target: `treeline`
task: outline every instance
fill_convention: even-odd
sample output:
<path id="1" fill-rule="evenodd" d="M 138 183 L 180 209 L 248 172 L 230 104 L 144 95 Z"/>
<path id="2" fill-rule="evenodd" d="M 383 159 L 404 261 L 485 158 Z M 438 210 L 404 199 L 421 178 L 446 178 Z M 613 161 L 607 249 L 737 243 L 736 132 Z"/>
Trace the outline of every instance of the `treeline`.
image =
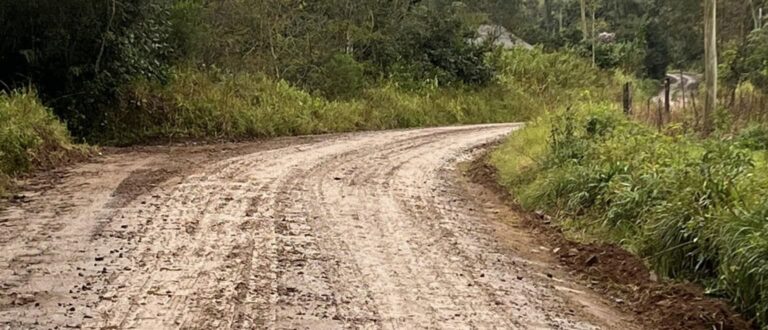
<path id="1" fill-rule="evenodd" d="M 56 118 L 66 125 L 75 140 L 95 144 L 123 145 L 194 139 L 242 139 L 285 135 L 475 123 L 525 121 L 565 100 L 610 97 L 612 74 L 595 70 L 587 61 L 571 52 L 550 53 L 540 50 L 501 50 L 488 43 L 474 43 L 479 25 L 494 22 L 484 7 L 442 0 L 285 1 L 151 0 L 98 1 L 71 0 L 67 1 L 5 1 L 0 4 L 0 118 L 13 118 L 0 121 L 0 194 L 7 178 L 53 163 L 43 156 L 51 153 L 67 159 L 70 151 L 79 152 Z"/>
<path id="2" fill-rule="evenodd" d="M 229 72 L 260 73 L 329 99 L 352 98 L 365 88 L 389 80 L 412 89 L 431 84 L 442 86 L 483 86 L 492 81 L 495 72 L 484 60 L 491 47 L 470 43 L 479 24 L 500 24 L 527 41 L 550 51 L 566 51 L 579 54 L 605 69 L 616 69 L 645 78 L 661 79 L 669 68 L 698 70 L 703 54 L 702 2 L 698 0 L 663 1 L 659 0 L 485 0 L 461 2 L 442 0 L 217 1 L 211 0 L 152 0 L 96 1 L 72 0 L 68 1 L 6 1 L 0 4 L 0 84 L 5 91 L 34 85 L 46 105 L 51 106 L 77 136 L 86 137 L 105 126 L 106 115 L 119 103 L 123 87 L 140 78 L 165 83 L 173 67 L 212 68 Z M 747 80 L 760 88 L 768 88 L 768 76 L 761 67 L 768 59 L 768 32 L 763 31 L 759 10 L 767 1 L 720 0 L 719 11 L 723 82 L 733 90 Z M 602 43 L 597 36 L 601 32 L 615 33 L 615 41 Z"/>
<path id="3" fill-rule="evenodd" d="M 704 50 L 703 45 L 703 0 L 552 0 L 532 1 L 518 0 L 514 1 L 480 1 L 475 5 L 479 9 L 490 14 L 492 20 L 507 27 L 532 44 L 539 44 L 549 50 L 574 49 L 587 58 L 592 57 L 593 45 L 596 64 L 603 68 L 619 68 L 642 77 L 658 79 L 670 68 L 702 72 Z M 760 16 L 761 7 L 768 16 L 768 0 L 718 0 L 718 43 L 721 56 L 721 75 L 727 87 L 735 88 L 739 83 L 749 81 L 764 88 L 766 79 L 763 67 L 768 59 L 768 35 L 764 28 L 767 19 Z M 615 33 L 615 42 L 602 43 L 596 36 L 603 32 Z"/>
<path id="4" fill-rule="evenodd" d="M 139 0 L 117 1 L 72 1 L 6 1 L 0 4 L 0 78 L 5 89 L 34 86 L 46 104 L 52 107 L 76 135 L 84 137 L 99 129 L 109 113 L 120 100 L 123 87 L 139 79 L 167 82 L 171 67 L 215 68 L 230 72 L 263 73 L 277 80 L 285 80 L 296 86 L 332 99 L 354 96 L 368 84 L 391 78 L 408 85 L 420 85 L 429 80 L 443 86 L 460 84 L 483 85 L 492 79 L 492 71 L 483 59 L 488 47 L 465 42 L 474 35 L 471 22 L 482 19 L 464 6 L 418 1 L 287 1 Z"/>

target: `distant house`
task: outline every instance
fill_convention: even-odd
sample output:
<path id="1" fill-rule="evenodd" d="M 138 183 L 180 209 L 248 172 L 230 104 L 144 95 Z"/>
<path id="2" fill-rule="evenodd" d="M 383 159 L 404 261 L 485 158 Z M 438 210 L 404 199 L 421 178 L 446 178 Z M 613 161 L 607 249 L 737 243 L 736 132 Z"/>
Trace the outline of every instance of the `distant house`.
<path id="1" fill-rule="evenodd" d="M 598 35 L 597 39 L 601 42 L 604 43 L 614 43 L 616 40 L 616 33 L 602 32 Z"/>
<path id="2" fill-rule="evenodd" d="M 524 41 L 508 31 L 505 27 L 497 25 L 486 24 L 480 26 L 477 31 L 478 37 L 470 42 L 477 44 L 488 42 L 490 40 L 494 45 L 502 47 L 506 49 L 520 48 L 529 49 L 533 49 L 533 46 Z"/>

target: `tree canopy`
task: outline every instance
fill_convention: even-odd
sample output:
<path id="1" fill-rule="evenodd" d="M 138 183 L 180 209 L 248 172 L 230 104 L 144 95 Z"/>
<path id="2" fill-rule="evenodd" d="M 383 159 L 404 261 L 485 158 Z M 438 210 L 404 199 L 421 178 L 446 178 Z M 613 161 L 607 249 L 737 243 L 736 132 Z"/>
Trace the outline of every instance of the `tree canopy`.
<path id="1" fill-rule="evenodd" d="M 52 106 L 78 136 L 98 126 L 125 83 L 135 79 L 164 80 L 168 68 L 176 65 L 211 66 L 230 71 L 261 72 L 330 98 L 354 96 L 354 87 L 384 79 L 398 79 L 404 86 L 433 81 L 441 85 L 484 85 L 494 77 L 484 58 L 489 46 L 469 43 L 480 24 L 498 24 L 527 41 L 551 51 L 566 49 L 592 58 L 601 68 L 617 68 L 649 78 L 662 78 L 668 68 L 700 68 L 703 55 L 702 13 L 701 0 L 482 0 L 465 2 L 442 0 L 335 0 L 319 1 L 297 0 L 222 1 L 214 0 L 186 0 L 62 1 L 36 0 L 32 1 L 5 1 L 0 6 L 0 80 L 5 90 L 34 84 L 47 105 Z M 760 86 L 766 85 L 759 69 L 766 62 L 764 34 L 757 12 L 766 0 L 738 1 L 722 0 L 719 19 L 731 24 L 720 24 L 719 42 L 726 57 L 723 76 L 731 86 L 750 79 Z M 614 43 L 595 42 L 595 33 L 616 33 Z M 352 81 L 351 91 L 339 91 L 339 84 Z"/>

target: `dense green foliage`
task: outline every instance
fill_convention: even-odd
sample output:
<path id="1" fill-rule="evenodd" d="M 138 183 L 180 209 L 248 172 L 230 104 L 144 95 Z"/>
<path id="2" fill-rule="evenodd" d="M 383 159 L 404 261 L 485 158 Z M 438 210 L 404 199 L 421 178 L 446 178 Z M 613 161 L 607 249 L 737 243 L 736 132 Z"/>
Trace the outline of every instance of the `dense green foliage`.
<path id="1" fill-rule="evenodd" d="M 284 81 L 276 80 L 264 74 L 232 73 L 214 69 L 201 70 L 192 68 L 174 69 L 166 84 L 145 80 L 138 81 L 124 88 L 120 104 L 106 119 L 100 140 L 116 144 L 125 144 L 151 141 L 157 139 L 269 137 L 273 136 L 461 124 L 521 121 L 536 117 L 541 110 L 572 99 L 595 99 L 609 95 L 611 77 L 594 70 L 587 62 L 577 56 L 562 53 L 549 54 L 536 50 L 498 51 L 486 61 L 499 74 L 482 88 L 466 86 L 441 87 L 437 84 L 422 86 L 416 89 L 401 86 L 396 79 L 372 86 L 358 85 L 354 95 L 337 95 L 334 101 L 301 90 Z M 352 80 L 361 75 L 355 63 L 350 66 L 351 59 L 341 57 L 333 70 L 344 71 L 338 75 Z M 331 86 L 344 84 L 330 79 L 328 91 L 336 90 Z M 586 81 L 593 85 L 587 92 L 579 86 Z"/>
<path id="2" fill-rule="evenodd" d="M 699 1 L 621 0 L 586 0 L 587 23 L 581 21 L 579 0 L 509 1 L 483 0 L 467 2 L 440 0 L 401 1 L 245 1 L 174 0 L 74 1 L 5 1 L 0 6 L 0 79 L 5 90 L 34 85 L 41 97 L 79 138 L 92 138 L 121 101 L 119 91 L 137 79 L 165 83 L 169 70 L 175 66 L 212 67 L 231 73 L 261 74 L 331 100 L 353 98 L 359 91 L 394 81 L 400 86 L 412 90 L 433 84 L 454 88 L 484 86 L 494 80 L 493 68 L 484 60 L 490 47 L 468 43 L 480 23 L 498 24 L 551 52 L 569 50 L 590 59 L 594 45 L 595 65 L 607 69 L 620 68 L 625 72 L 660 79 L 670 66 L 697 67 L 702 53 Z M 747 4 L 721 0 L 721 21 L 734 23 L 721 25 L 722 51 L 731 55 L 723 70 L 733 86 L 750 79 L 755 86 L 763 86 L 760 65 L 764 63 L 762 33 L 749 33 L 757 25 L 754 16 L 763 1 L 751 1 Z M 594 42 L 594 34 L 616 32 L 616 42 Z M 581 23 L 586 23 L 588 35 L 583 35 Z"/>
<path id="3" fill-rule="evenodd" d="M 763 325 L 768 325 L 768 229 L 765 225 L 768 208 L 764 197 L 768 191 L 768 165 L 765 161 L 766 129 L 757 127 L 747 130 L 735 141 L 716 139 L 701 141 L 682 136 L 667 136 L 628 120 L 608 106 L 585 106 L 545 117 L 516 134 L 494 154 L 492 161 L 500 170 L 502 183 L 515 193 L 522 205 L 531 210 L 544 210 L 556 213 L 572 231 L 618 243 L 646 258 L 660 275 L 697 280 L 708 286 L 712 293 L 729 297 L 736 306 Z"/>
<path id="4" fill-rule="evenodd" d="M 102 139 L 121 144 L 180 138 L 239 138 L 313 134 L 371 129 L 399 128 L 474 123 L 514 121 L 532 117 L 537 105 L 528 97 L 511 90 L 508 95 L 499 99 L 495 89 L 474 90 L 463 88 L 437 90 L 405 91 L 393 84 L 362 90 L 354 100 L 330 101 L 298 89 L 283 81 L 276 81 L 263 75 L 242 73 L 233 74 L 185 69 L 173 71 L 169 84 L 162 85 L 144 81 L 131 85 L 123 104 L 106 121 L 107 129 Z"/>
<path id="5" fill-rule="evenodd" d="M 124 1 L 3 1 L 0 6 L 0 80 L 6 88 L 19 88 L 34 84 L 47 104 L 53 107 L 57 114 L 68 122 L 71 129 L 77 134 L 84 135 L 96 126 L 115 95 L 116 88 L 135 77 L 149 77 L 161 80 L 170 50 L 167 44 L 168 22 L 165 18 L 166 12 L 161 3 L 148 0 Z"/>
<path id="6" fill-rule="evenodd" d="M 164 85 L 173 66 L 215 67 L 225 72 L 264 75 L 329 99 L 350 98 L 366 87 L 385 84 L 393 78 L 401 85 L 417 89 L 427 82 L 453 88 L 463 85 L 482 86 L 492 81 L 493 73 L 484 60 L 489 47 L 466 42 L 475 35 L 471 23 L 477 15 L 460 6 L 444 6 L 434 2 L 329 1 L 317 2 L 178 0 L 132 0 L 128 1 L 42 1 L 4 2 L 0 7 L 0 78 L 6 90 L 34 84 L 45 104 L 51 106 L 79 138 L 91 138 L 103 132 L 105 123 L 122 99 L 120 92 L 138 80 Z"/>
<path id="7" fill-rule="evenodd" d="M 213 67 L 226 73 L 263 75 L 330 100 L 350 100 L 364 90 L 393 83 L 411 92 L 434 84 L 450 89 L 486 86 L 494 81 L 494 69 L 486 60 L 490 45 L 469 43 L 479 24 L 498 24 L 549 51 L 566 51 L 594 59 L 597 66 L 655 79 L 661 78 L 670 66 L 697 67 L 702 54 L 700 5 L 698 0 L 669 1 L 651 0 L 585 0 L 587 21 L 581 21 L 579 0 L 509 1 L 484 0 L 465 2 L 442 0 L 393 1 L 278 1 L 151 0 L 99 1 L 7 1 L 0 5 L 0 83 L 6 91 L 34 84 L 44 104 L 52 108 L 78 138 L 92 139 L 103 134 L 104 127 L 124 95 L 120 93 L 139 80 L 164 85 L 173 67 Z M 723 67 L 728 85 L 734 88 L 746 80 L 763 87 L 764 39 L 754 16 L 763 1 L 751 1 L 747 4 L 721 0 L 721 20 L 732 24 L 721 24 L 721 44 L 728 61 Z M 602 32 L 616 32 L 615 42 L 596 42 L 595 36 Z"/>
<path id="8" fill-rule="evenodd" d="M 3 195 L 8 187 L 8 177 L 22 173 L 33 166 L 46 166 L 59 163 L 62 159 L 83 151 L 80 147 L 74 146 L 66 129 L 49 110 L 40 104 L 35 93 L 30 91 L 24 92 L 19 91 L 9 94 L 0 92 L 0 195 Z"/>
<path id="9" fill-rule="evenodd" d="M 507 93 L 501 85 L 479 91 L 495 78 L 486 59 L 489 46 L 465 42 L 474 35 L 471 23 L 478 16 L 456 6 L 444 6 L 433 2 L 327 1 L 323 2 L 176 0 L 74 1 L 6 1 L 0 4 L 0 90 L 29 100 L 35 96 L 13 91 L 33 87 L 43 105 L 50 107 L 80 141 L 122 144 L 156 139 L 225 137 L 238 138 L 442 124 L 521 120 L 535 107 L 519 100 L 519 106 L 492 93 Z M 5 151 L 0 166 L 13 169 L 11 175 L 33 163 L 36 145 L 28 143 L 19 144 L 4 140 L 14 152 Z M 37 136 L 43 133 L 19 124 L 17 136 Z M 40 138 L 60 141 L 59 135 Z M 516 90 L 506 95 L 514 98 Z"/>

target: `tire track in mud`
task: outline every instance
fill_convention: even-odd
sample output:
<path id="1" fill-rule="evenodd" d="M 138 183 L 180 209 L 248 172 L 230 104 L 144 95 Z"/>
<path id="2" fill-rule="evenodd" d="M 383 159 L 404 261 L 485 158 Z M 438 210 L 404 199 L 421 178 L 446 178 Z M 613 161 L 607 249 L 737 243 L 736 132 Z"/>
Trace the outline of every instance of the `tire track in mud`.
<path id="1" fill-rule="evenodd" d="M 285 170 L 303 163 L 312 164 L 311 159 L 318 157 L 333 157 L 339 152 L 358 149 L 371 143 L 370 139 L 356 137 L 343 145 L 336 142 L 321 143 L 305 149 L 268 151 L 262 155 L 249 155 L 218 164 L 200 174 L 191 177 L 175 188 L 165 206 L 155 202 L 140 202 L 159 210 L 153 213 L 130 211 L 129 216 L 136 215 L 150 226 L 148 231 L 139 235 L 149 242 L 138 263 L 138 268 L 112 284 L 111 292 L 123 302 L 102 304 L 101 313 L 109 316 L 106 322 L 98 326 L 121 328 L 195 327 L 200 329 L 230 327 L 234 321 L 229 321 L 231 298 L 240 296 L 245 282 L 233 282 L 233 272 L 243 260 L 234 258 L 251 237 L 262 237 L 276 245 L 275 251 L 265 250 L 262 259 L 279 258 L 285 254 L 286 237 L 276 222 L 284 211 L 279 209 L 280 193 L 292 193 L 280 189 L 274 183 L 301 177 L 297 175 L 286 175 Z M 273 200 L 278 209 L 267 207 L 254 221 L 265 225 L 262 233 L 237 232 L 247 217 L 246 203 L 254 199 Z M 221 205 L 211 210 L 211 200 L 218 197 Z M 186 205 L 197 207 L 190 217 L 185 211 Z M 225 187 L 235 184 L 235 192 L 227 195 Z M 152 221 L 158 217 L 164 220 L 159 228 Z M 277 296 L 286 296 L 286 292 L 277 286 Z M 272 264 L 278 276 L 284 268 Z M 261 301 L 275 302 L 275 298 L 261 297 Z M 222 237 L 209 237 L 223 231 L 228 232 Z M 272 180 L 272 185 L 262 184 L 262 180 Z M 270 317 L 261 317 L 264 323 L 269 324 Z M 179 219 L 168 227 L 168 219 Z M 215 221 L 223 215 L 227 215 L 224 221 Z M 396 133 L 409 136 L 416 133 Z M 199 234 L 186 236 L 184 232 Z M 295 201 L 292 205 L 304 207 Z M 164 313 L 148 314 L 160 310 Z M 178 268 L 181 262 L 186 268 Z M 181 200 L 173 195 L 184 196 Z M 261 276 L 271 272 L 260 272 Z M 241 311 L 241 315 L 251 314 Z"/>
<path id="2" fill-rule="evenodd" d="M 96 256 L 94 263 L 72 260 L 72 264 L 88 266 L 88 273 L 62 272 L 67 282 L 79 285 L 76 309 L 52 316 L 33 312 L 33 307 L 0 302 L 0 325 L 34 328 L 74 327 L 110 329 L 273 329 L 340 328 L 390 329 L 411 328 L 505 328 L 584 329 L 605 328 L 607 323 L 576 306 L 531 270 L 525 260 L 503 245 L 487 220 L 494 217 L 474 203 L 456 185 L 454 165 L 470 156 L 473 148 L 498 139 L 515 129 L 517 125 L 483 125 L 477 126 L 362 133 L 330 136 L 306 143 L 234 157 L 203 166 L 187 177 L 170 180 L 129 202 L 98 210 L 100 225 L 89 241 L 75 242 L 73 249 L 85 251 L 73 256 L 80 259 Z M 56 238 L 35 237 L 30 243 L 57 244 Z M 15 293 L 28 294 L 36 289 L 17 285 L 13 289 Z"/>

